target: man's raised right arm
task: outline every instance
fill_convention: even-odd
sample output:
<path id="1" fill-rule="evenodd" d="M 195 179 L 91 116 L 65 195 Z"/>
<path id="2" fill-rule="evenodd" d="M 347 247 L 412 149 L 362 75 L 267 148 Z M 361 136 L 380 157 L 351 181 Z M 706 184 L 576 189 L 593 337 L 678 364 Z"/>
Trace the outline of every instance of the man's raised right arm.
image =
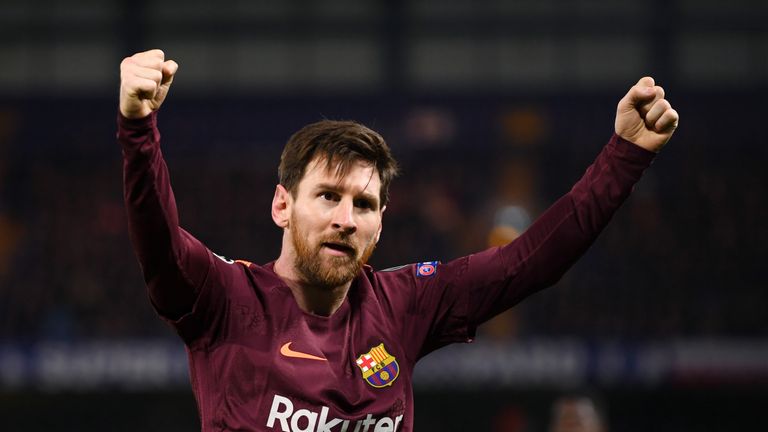
<path id="1" fill-rule="evenodd" d="M 160 147 L 160 136 L 156 122 L 156 112 L 165 99 L 178 66 L 173 60 L 164 60 L 164 53 L 158 49 L 135 54 L 123 60 L 121 70 L 120 102 L 118 120 L 118 140 L 122 148 L 124 172 L 124 197 L 127 209 L 130 237 L 148 286 L 151 300 L 161 314 L 170 319 L 177 319 L 192 310 L 198 293 L 210 270 L 210 255 L 201 243 L 179 227 L 178 214 L 168 172 Z"/>

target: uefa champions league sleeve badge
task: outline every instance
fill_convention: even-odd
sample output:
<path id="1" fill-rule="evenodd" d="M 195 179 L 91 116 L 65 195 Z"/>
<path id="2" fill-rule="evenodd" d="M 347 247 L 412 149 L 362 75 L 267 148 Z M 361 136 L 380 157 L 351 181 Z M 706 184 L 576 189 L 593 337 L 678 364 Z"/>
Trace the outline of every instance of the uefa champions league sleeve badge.
<path id="1" fill-rule="evenodd" d="M 416 277 L 429 277 L 435 275 L 437 271 L 437 267 L 440 262 L 438 261 L 431 261 L 427 262 L 420 262 L 416 264 Z"/>

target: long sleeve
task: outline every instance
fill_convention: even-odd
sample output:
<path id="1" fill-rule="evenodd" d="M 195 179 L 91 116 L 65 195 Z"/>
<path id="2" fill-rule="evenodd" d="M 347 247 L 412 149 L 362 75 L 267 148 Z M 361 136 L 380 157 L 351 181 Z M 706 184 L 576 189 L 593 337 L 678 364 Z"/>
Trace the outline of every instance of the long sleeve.
<path id="1" fill-rule="evenodd" d="M 499 312 L 483 302 L 499 302 L 501 307 L 507 308 L 534 292 L 556 283 L 564 274 L 590 247 L 618 209 L 630 194 L 646 168 L 651 164 L 655 154 L 640 147 L 614 134 L 593 163 L 571 190 L 552 205 L 519 239 L 500 249 L 500 256 L 504 264 L 504 278 L 510 284 L 499 299 L 481 298 L 476 306 L 478 310 L 491 309 L 491 316 Z M 491 317 L 480 314 L 481 322 Z"/>
<path id="2" fill-rule="evenodd" d="M 411 295 L 386 294 L 394 311 L 405 311 L 411 318 L 403 329 L 403 340 L 413 341 L 411 348 L 415 359 L 449 343 L 471 341 L 478 325 L 516 304 L 528 296 L 557 282 L 593 243 L 617 210 L 630 194 L 635 184 L 656 155 L 614 135 L 571 190 L 558 200 L 519 238 L 505 246 L 493 248 L 439 265 L 425 273 L 417 266 L 407 266 L 395 271 L 376 273 L 383 287 L 392 284 L 411 287 Z"/>
<path id="3" fill-rule="evenodd" d="M 124 196 L 128 217 L 130 238 L 142 269 L 152 303 L 161 315 L 172 320 L 190 312 L 212 266 L 210 255 L 206 247 L 179 226 L 178 214 L 166 164 L 160 148 L 160 134 L 157 128 L 157 113 L 141 119 L 128 119 L 118 114 L 118 141 L 122 148 L 124 163 Z"/>

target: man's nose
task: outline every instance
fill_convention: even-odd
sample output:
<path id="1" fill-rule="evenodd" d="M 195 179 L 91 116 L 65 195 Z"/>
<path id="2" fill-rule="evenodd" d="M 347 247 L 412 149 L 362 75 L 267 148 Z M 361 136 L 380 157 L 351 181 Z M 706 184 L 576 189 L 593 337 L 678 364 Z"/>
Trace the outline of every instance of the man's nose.
<path id="1" fill-rule="evenodd" d="M 355 232 L 357 228 L 354 216 L 354 206 L 351 199 L 341 199 L 334 210 L 332 225 L 334 229 L 344 232 L 346 234 L 351 234 Z"/>

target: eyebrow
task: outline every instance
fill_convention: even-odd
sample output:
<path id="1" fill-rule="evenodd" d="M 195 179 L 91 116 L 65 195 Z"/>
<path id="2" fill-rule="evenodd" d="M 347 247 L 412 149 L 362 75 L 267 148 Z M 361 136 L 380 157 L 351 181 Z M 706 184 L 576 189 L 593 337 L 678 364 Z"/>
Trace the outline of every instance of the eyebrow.
<path id="1" fill-rule="evenodd" d="M 329 183 L 320 183 L 315 186 L 315 190 L 326 190 L 334 192 L 340 193 L 344 192 L 344 188 L 337 184 Z M 364 190 L 362 192 L 356 195 L 356 196 L 364 198 L 376 204 L 377 209 L 379 205 L 379 200 L 377 195 L 371 193 Z"/>

